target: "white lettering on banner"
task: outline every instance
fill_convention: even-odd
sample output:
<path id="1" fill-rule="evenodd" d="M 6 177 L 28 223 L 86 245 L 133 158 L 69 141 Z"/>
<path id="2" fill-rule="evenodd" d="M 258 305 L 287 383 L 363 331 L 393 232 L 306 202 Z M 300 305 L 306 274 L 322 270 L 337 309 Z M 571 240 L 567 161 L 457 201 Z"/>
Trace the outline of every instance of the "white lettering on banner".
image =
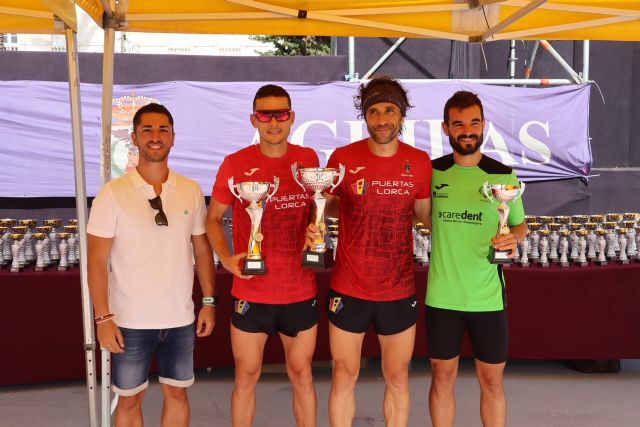
<path id="1" fill-rule="evenodd" d="M 330 129 L 334 137 L 337 137 L 336 121 L 329 122 L 321 120 L 311 120 L 302 123 L 293 133 L 291 140 L 292 143 L 303 146 L 304 144 L 304 137 L 306 132 L 308 128 L 314 125 L 321 125 L 326 127 Z"/>
<path id="2" fill-rule="evenodd" d="M 418 120 L 405 120 L 404 123 L 405 128 L 401 135 L 400 139 L 407 144 L 415 148 L 415 125 Z"/>
<path id="3" fill-rule="evenodd" d="M 343 122 L 349 125 L 350 141 L 359 141 L 364 139 L 363 132 L 364 122 L 362 119 L 357 121 L 345 121 Z"/>
<path id="4" fill-rule="evenodd" d="M 519 133 L 519 138 L 521 142 L 525 147 L 530 149 L 541 156 L 543 160 L 540 162 L 535 161 L 528 158 L 522 149 L 522 159 L 523 165 L 529 164 L 542 165 L 550 162 L 552 155 L 551 151 L 547 145 L 530 135 L 528 131 L 530 126 L 535 125 L 539 126 L 544 130 L 547 137 L 549 137 L 549 123 L 548 121 L 544 123 L 539 121 L 529 121 L 522 126 Z"/>
<path id="5" fill-rule="evenodd" d="M 257 130 L 256 128 L 256 131 L 254 133 L 253 140 L 252 138 L 251 145 L 255 145 L 259 144 L 260 140 L 259 134 Z"/>
<path id="6" fill-rule="evenodd" d="M 441 157 L 444 153 L 443 148 L 443 141 L 442 120 L 423 120 L 429 124 L 429 132 L 431 148 L 430 153 L 431 158 L 437 158 Z"/>
<path id="7" fill-rule="evenodd" d="M 483 144 L 482 151 L 484 153 L 491 152 L 495 153 L 500 156 L 500 160 L 503 164 L 512 166 L 518 164 L 509 152 L 507 145 L 504 139 L 500 133 L 496 131 L 492 123 L 493 122 L 488 122 L 487 131 L 485 137 L 485 143 Z M 491 144 L 495 148 L 492 150 L 487 149 L 487 146 Z"/>

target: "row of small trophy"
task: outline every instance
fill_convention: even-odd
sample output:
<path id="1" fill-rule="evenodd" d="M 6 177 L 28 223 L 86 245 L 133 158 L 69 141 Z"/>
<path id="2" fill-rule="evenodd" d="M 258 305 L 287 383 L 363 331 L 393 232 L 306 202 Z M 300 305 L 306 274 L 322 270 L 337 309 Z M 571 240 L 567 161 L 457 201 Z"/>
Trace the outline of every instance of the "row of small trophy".
<path id="1" fill-rule="evenodd" d="M 423 223 L 419 222 L 412 227 L 413 243 L 413 248 L 414 258 L 417 263 L 425 266 L 429 265 L 429 254 L 431 251 L 431 232 Z"/>
<path id="2" fill-rule="evenodd" d="M 66 270 L 79 263 L 80 251 L 79 244 L 77 219 L 69 220 L 69 225 L 63 226 L 64 232 L 58 232 L 57 228 L 62 224 L 62 219 L 52 219 L 44 220 L 42 226 L 37 226 L 38 221 L 34 219 L 25 219 L 19 220 L 6 218 L 0 220 L 0 268 L 8 267 L 11 272 L 20 272 L 28 267 L 32 267 L 34 271 L 44 271 L 51 266 L 55 266 L 59 270 Z"/>
<path id="3" fill-rule="evenodd" d="M 634 260 L 640 263 L 640 214 L 634 213 L 611 213 L 603 215 L 542 216 L 528 216 L 526 220 L 529 228 L 527 238 L 521 243 L 519 252 L 514 259 L 517 264 L 526 267 L 533 263 L 547 268 L 550 264 L 557 264 L 563 267 L 568 267 L 572 264 L 580 266 L 587 266 L 591 263 L 603 266 L 613 262 L 622 264 L 626 264 Z"/>
<path id="4" fill-rule="evenodd" d="M 251 219 L 251 227 L 247 255 L 243 262 L 242 273 L 246 275 L 263 275 L 267 273 L 265 259 L 261 252 L 261 244 L 264 238 L 261 229 L 261 221 L 266 204 L 279 189 L 279 177 L 274 177 L 273 182 L 266 182 L 250 181 L 235 183 L 232 176 L 228 181 L 228 185 L 232 193 L 241 201 L 250 202 L 245 209 Z M 343 165 L 339 165 L 339 169 L 331 168 L 300 168 L 294 163 L 291 168 L 295 182 L 306 191 L 313 191 L 312 198 L 316 207 L 316 216 L 315 225 L 323 235 L 327 227 L 324 220 L 324 214 L 326 199 L 321 193 L 330 187 L 334 190 L 344 177 L 345 169 Z M 324 267 L 325 263 L 324 256 L 327 248 L 324 236 L 315 241 L 315 249 L 304 251 L 302 265 L 310 267 Z M 337 220 L 330 222 L 329 235 L 337 241 L 338 232 L 337 227 Z"/>

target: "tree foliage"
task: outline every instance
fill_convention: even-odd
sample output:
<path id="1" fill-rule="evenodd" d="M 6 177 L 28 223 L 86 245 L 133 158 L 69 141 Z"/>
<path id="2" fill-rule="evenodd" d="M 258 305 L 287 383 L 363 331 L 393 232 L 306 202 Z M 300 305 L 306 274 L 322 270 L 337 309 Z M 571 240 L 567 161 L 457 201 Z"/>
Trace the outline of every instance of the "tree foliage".
<path id="1" fill-rule="evenodd" d="M 301 36 L 283 36 L 259 35 L 250 37 L 251 39 L 265 43 L 272 43 L 275 49 L 264 53 L 260 53 L 261 56 L 303 56 L 326 55 L 330 55 L 331 37 Z"/>

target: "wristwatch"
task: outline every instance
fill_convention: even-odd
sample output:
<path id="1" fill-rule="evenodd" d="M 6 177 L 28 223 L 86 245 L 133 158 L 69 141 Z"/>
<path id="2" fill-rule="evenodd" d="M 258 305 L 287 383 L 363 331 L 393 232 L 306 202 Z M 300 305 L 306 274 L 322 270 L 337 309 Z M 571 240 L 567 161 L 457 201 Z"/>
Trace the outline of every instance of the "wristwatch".
<path id="1" fill-rule="evenodd" d="M 217 305 L 217 296 L 215 295 L 213 296 L 203 297 L 202 300 L 202 304 L 207 306 L 216 307 Z"/>

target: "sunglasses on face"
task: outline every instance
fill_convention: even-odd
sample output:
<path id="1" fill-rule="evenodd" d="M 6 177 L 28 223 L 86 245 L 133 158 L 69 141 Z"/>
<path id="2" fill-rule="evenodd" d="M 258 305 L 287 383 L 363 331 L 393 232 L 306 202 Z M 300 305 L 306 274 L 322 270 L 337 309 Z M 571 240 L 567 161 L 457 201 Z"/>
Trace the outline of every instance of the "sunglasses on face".
<path id="1" fill-rule="evenodd" d="M 162 208 L 162 202 L 160 196 L 156 196 L 155 198 L 148 200 L 151 207 L 154 209 L 159 211 L 155 217 L 155 221 L 158 226 L 168 226 L 168 221 L 165 213 Z"/>
<path id="2" fill-rule="evenodd" d="M 255 110 L 254 115 L 257 121 L 266 123 L 271 121 L 274 117 L 278 122 L 288 121 L 291 115 L 291 110 L 261 110 L 256 112 Z"/>

